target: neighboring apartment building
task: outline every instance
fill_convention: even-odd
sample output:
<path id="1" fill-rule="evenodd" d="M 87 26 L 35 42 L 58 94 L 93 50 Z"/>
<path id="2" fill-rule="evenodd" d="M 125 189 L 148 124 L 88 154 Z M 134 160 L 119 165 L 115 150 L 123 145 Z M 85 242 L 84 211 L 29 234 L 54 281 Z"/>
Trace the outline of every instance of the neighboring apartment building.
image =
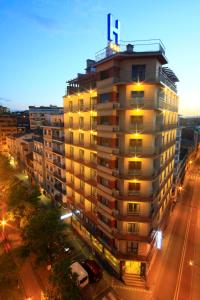
<path id="1" fill-rule="evenodd" d="M 27 155 L 33 151 L 33 133 L 29 133 L 25 134 L 26 133 L 22 134 L 16 134 L 7 137 L 7 143 L 8 151 L 10 158 L 14 159 L 15 163 L 19 165 L 22 169 L 26 169 L 27 165 Z"/>
<path id="2" fill-rule="evenodd" d="M 62 113 L 57 115 L 49 115 L 46 119 L 46 124 L 43 128 L 44 145 L 45 167 L 46 192 L 57 205 L 62 205 L 62 203 L 66 202 L 66 184 L 65 179 L 66 173 L 65 169 L 64 132 L 64 119 L 63 121 L 64 116 Z"/>
<path id="3" fill-rule="evenodd" d="M 0 113 L 0 153 L 2 153 L 6 155 L 8 151 L 6 139 L 7 137 L 17 133 L 18 132 L 17 123 L 17 119 L 16 115 L 10 114 L 11 113 L 3 114 Z"/>
<path id="4" fill-rule="evenodd" d="M 63 108 L 52 105 L 48 106 L 42 106 L 38 107 L 34 106 L 29 106 L 29 113 L 30 125 L 30 129 L 34 130 L 37 129 L 41 129 L 44 124 L 45 126 L 46 117 L 47 115 L 52 114 L 58 114 L 63 113 Z"/>
<path id="5" fill-rule="evenodd" d="M 44 151 L 44 141 L 42 136 L 40 137 L 36 137 L 35 135 L 34 139 L 33 158 L 33 164 L 34 176 L 34 180 L 37 186 L 39 186 L 41 189 L 45 190 L 46 185 L 45 176 L 45 170 Z"/>
<path id="6" fill-rule="evenodd" d="M 72 225 L 90 245 L 113 269 L 127 284 L 134 285 L 138 278 L 142 280 L 147 277 L 152 258 L 159 243 L 160 232 L 166 226 L 171 206 L 171 198 L 173 177 L 177 122 L 178 100 L 175 81 L 179 81 L 172 70 L 163 67 L 167 62 L 163 48 L 159 46 L 159 50 L 138 52 L 133 51 L 133 45 L 128 45 L 126 50 L 101 59 L 87 68 L 87 72 L 68 82 L 67 94 L 64 98 L 64 113 L 65 135 L 67 200 L 73 212 L 72 219 Z"/>

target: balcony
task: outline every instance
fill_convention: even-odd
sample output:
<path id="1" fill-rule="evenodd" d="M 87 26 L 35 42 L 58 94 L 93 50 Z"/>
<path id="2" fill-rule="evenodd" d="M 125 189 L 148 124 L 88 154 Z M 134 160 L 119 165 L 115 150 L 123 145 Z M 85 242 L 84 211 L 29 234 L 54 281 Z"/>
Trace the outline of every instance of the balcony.
<path id="1" fill-rule="evenodd" d="M 63 182 L 66 182 L 66 178 L 62 176 L 62 174 L 55 172 L 53 172 L 53 175 L 58 179 Z"/>
<path id="2" fill-rule="evenodd" d="M 65 168 L 65 164 L 60 161 L 57 160 L 53 160 L 53 164 L 54 164 L 59 167 L 63 169 Z"/>
<path id="3" fill-rule="evenodd" d="M 63 128 L 64 127 L 64 123 L 62 122 L 54 122 L 44 121 L 44 126 L 49 127 L 59 127 Z"/>
<path id="4" fill-rule="evenodd" d="M 52 135 L 52 139 L 60 142 L 64 142 L 64 136 Z"/>
<path id="5" fill-rule="evenodd" d="M 53 148 L 52 151 L 57 154 L 64 156 L 65 153 L 64 150 L 57 148 Z"/>

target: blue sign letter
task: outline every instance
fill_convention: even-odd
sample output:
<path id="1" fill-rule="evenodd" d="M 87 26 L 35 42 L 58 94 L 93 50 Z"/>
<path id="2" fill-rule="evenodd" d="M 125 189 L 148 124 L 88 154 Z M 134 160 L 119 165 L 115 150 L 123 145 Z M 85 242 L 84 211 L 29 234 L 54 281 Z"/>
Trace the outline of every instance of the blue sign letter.
<path id="1" fill-rule="evenodd" d="M 114 25 L 113 27 L 113 19 L 111 14 L 108 14 L 107 17 L 107 27 L 108 25 L 107 32 L 108 35 L 107 36 L 109 42 L 113 41 L 114 39 L 114 43 L 117 45 L 119 45 L 120 35 L 120 24 L 119 20 L 115 20 Z"/>

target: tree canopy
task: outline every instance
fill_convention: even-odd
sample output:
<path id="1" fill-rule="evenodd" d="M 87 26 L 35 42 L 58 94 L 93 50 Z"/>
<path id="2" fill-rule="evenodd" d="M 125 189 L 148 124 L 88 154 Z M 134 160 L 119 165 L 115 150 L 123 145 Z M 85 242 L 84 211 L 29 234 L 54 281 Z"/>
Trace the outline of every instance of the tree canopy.
<path id="1" fill-rule="evenodd" d="M 53 264 L 54 259 L 63 248 L 66 241 L 66 236 L 64 232 L 66 225 L 60 218 L 60 212 L 54 208 L 55 209 L 50 209 L 38 211 L 30 220 L 23 230 L 22 234 L 24 245 L 28 250 L 36 255 L 36 259 L 37 263 L 42 263 Z"/>

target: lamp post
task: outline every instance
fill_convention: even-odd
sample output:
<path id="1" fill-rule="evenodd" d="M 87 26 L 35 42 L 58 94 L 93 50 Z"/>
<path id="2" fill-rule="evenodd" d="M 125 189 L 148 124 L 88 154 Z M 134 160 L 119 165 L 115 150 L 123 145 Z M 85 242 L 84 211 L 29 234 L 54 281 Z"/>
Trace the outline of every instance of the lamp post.
<path id="1" fill-rule="evenodd" d="M 2 233 L 4 239 L 5 224 L 6 225 L 7 224 L 6 220 L 3 218 L 1 221 L 2 229 Z"/>

